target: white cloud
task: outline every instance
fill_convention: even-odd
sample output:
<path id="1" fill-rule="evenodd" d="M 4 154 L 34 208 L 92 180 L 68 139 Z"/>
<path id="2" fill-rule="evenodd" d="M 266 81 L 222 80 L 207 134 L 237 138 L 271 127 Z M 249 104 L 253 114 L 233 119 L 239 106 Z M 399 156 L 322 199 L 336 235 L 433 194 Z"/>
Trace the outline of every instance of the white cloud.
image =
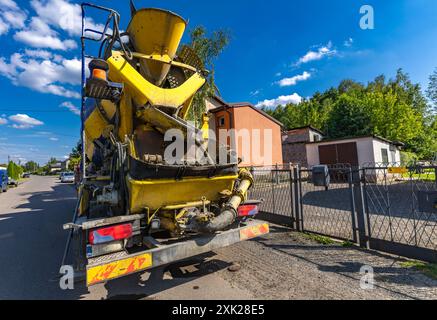
<path id="1" fill-rule="evenodd" d="M 307 63 L 313 61 L 320 60 L 325 57 L 334 55 L 338 52 L 336 50 L 332 49 L 332 43 L 330 42 L 325 46 L 320 47 L 317 51 L 313 51 L 311 50 L 307 52 L 304 56 L 300 58 L 296 64 L 298 65 Z"/>
<path id="2" fill-rule="evenodd" d="M 77 36 L 81 34 L 81 22 L 82 24 L 81 8 L 79 4 L 73 4 L 66 0 L 50 0 L 46 1 L 36 0 L 32 0 L 31 3 L 32 8 L 36 11 L 37 15 L 48 24 L 57 28 L 59 28 L 66 32 L 71 36 Z M 95 24 L 93 20 L 89 18 L 86 18 L 85 23 L 85 27 L 103 31 L 105 25 L 99 24 Z"/>
<path id="3" fill-rule="evenodd" d="M 3 20 L 11 26 L 11 27 L 16 28 L 22 28 L 24 27 L 27 16 L 23 11 L 18 10 L 16 11 L 3 11 L 2 16 Z"/>
<path id="4" fill-rule="evenodd" d="M 66 108 L 73 113 L 80 116 L 81 112 L 79 108 L 74 105 L 69 101 L 67 101 L 63 103 L 59 106 Z"/>
<path id="5" fill-rule="evenodd" d="M 275 99 L 267 100 L 262 101 L 255 105 L 259 108 L 263 107 L 270 108 L 274 108 L 280 105 L 284 106 L 291 103 L 292 104 L 298 104 L 303 100 L 301 96 L 300 97 L 297 93 L 293 93 L 295 94 L 284 96 L 279 96 L 279 97 Z"/>
<path id="6" fill-rule="evenodd" d="M 26 114 L 15 114 L 17 115 L 10 116 L 9 119 L 10 120 L 15 123 L 11 126 L 16 129 L 27 129 L 32 128 L 36 126 L 40 126 L 45 124 L 41 121 L 31 117 Z"/>
<path id="7" fill-rule="evenodd" d="M 12 78 L 17 74 L 15 66 L 11 64 L 8 64 L 3 57 L 0 57 L 0 74 L 10 79 L 14 79 Z"/>
<path id="8" fill-rule="evenodd" d="M 354 39 L 352 38 L 350 38 L 344 41 L 344 46 L 347 47 L 351 47 L 353 45 L 354 41 Z"/>
<path id="9" fill-rule="evenodd" d="M 260 94 L 260 90 L 255 90 L 249 93 L 251 94 L 249 95 L 254 96 L 258 96 Z"/>
<path id="10" fill-rule="evenodd" d="M 5 23 L 1 17 L 0 18 L 0 36 L 8 32 L 9 28 L 9 25 Z"/>
<path id="11" fill-rule="evenodd" d="M 11 28 L 16 29 L 23 28 L 25 24 L 25 20 L 27 19 L 27 13 L 18 7 L 15 1 L 9 0 L 0 0 L 0 35 L 7 33 Z"/>
<path id="12" fill-rule="evenodd" d="M 16 3 L 12 0 L 0 0 L 0 5 L 4 8 L 15 10 L 17 10 L 19 9 Z"/>
<path id="13" fill-rule="evenodd" d="M 311 76 L 311 73 L 304 71 L 303 74 L 294 76 L 290 78 L 285 78 L 277 82 L 281 87 L 293 86 L 297 84 L 297 82 L 302 81 L 308 80 Z"/>
<path id="14" fill-rule="evenodd" d="M 45 59 L 51 59 L 53 56 L 54 55 L 50 52 L 46 50 L 39 50 L 41 49 L 35 50 L 29 49 L 25 49 L 25 55 L 29 57 Z"/>
<path id="15" fill-rule="evenodd" d="M 80 94 L 76 91 L 66 88 L 59 84 L 80 85 L 80 78 L 81 64 L 80 60 L 74 58 L 70 60 L 63 58 L 61 62 L 57 63 L 48 59 L 42 59 L 29 57 L 16 53 L 11 56 L 9 64 L 3 57 L 0 57 L 0 74 L 12 80 L 13 84 L 26 87 L 42 93 L 48 93 L 69 98 L 80 98 Z"/>
<path id="16" fill-rule="evenodd" d="M 0 117 L 0 125 L 4 125 L 8 123 L 7 119 L 3 118 Z"/>
<path id="17" fill-rule="evenodd" d="M 49 138 L 50 141 L 59 141 L 59 139 L 54 137 Z"/>
<path id="18" fill-rule="evenodd" d="M 67 50 L 76 48 L 77 46 L 76 42 L 72 40 L 60 40 L 58 33 L 51 29 L 49 25 L 42 19 L 38 17 L 33 17 L 29 25 L 26 29 L 19 31 L 15 33 L 14 38 L 17 41 L 22 42 L 32 47 L 39 48 L 49 48 L 55 50 L 61 50 L 65 51 Z"/>

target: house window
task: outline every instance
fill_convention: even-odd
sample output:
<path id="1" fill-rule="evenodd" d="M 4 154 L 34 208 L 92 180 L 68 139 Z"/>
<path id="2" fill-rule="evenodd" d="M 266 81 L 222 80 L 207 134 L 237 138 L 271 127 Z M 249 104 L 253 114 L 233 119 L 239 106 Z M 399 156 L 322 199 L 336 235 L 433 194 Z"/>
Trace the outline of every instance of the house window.
<path id="1" fill-rule="evenodd" d="M 395 163 L 397 162 L 396 155 L 396 151 L 391 151 L 392 162 Z"/>
<path id="2" fill-rule="evenodd" d="M 385 164 L 389 164 L 388 149 L 381 149 L 382 157 L 382 162 Z"/>
<path id="3" fill-rule="evenodd" d="M 314 135 L 314 142 L 319 142 L 321 140 L 319 135 Z"/>
<path id="4" fill-rule="evenodd" d="M 218 119 L 219 127 L 224 127 L 225 125 L 225 117 L 221 117 Z"/>

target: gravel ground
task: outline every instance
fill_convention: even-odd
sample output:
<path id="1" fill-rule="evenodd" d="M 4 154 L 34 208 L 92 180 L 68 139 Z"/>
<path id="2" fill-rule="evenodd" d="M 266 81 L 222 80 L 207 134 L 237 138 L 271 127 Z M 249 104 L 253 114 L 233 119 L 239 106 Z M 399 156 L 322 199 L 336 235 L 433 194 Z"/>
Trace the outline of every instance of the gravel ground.
<path id="1" fill-rule="evenodd" d="M 437 299 L 437 281 L 430 278 L 415 270 L 403 268 L 400 263 L 406 260 L 373 251 L 366 251 L 355 247 L 345 248 L 340 245 L 322 245 L 300 234 L 273 227 L 271 234 L 258 240 L 242 243 L 238 245 L 220 250 L 216 259 L 235 262 L 241 265 L 241 270 L 235 273 L 220 272 L 224 278 L 237 288 L 243 288 L 252 293 L 255 299 L 336 299 L 340 300 L 365 299 Z M 375 277 L 375 285 L 373 290 L 363 290 L 360 286 L 361 275 L 360 271 L 363 266 L 370 266 L 374 269 Z"/>

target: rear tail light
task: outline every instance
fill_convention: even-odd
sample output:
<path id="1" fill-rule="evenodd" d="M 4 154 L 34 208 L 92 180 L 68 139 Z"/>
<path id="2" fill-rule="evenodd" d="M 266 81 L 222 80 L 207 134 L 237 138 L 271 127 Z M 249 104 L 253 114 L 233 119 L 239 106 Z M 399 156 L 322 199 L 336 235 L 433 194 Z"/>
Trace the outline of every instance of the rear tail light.
<path id="1" fill-rule="evenodd" d="M 258 205 L 255 205 L 252 204 L 248 205 L 243 205 L 238 208 L 238 214 L 240 217 L 253 216 L 258 214 L 259 212 Z"/>
<path id="2" fill-rule="evenodd" d="M 122 224 L 124 225 L 119 225 L 107 227 L 90 231 L 89 234 L 89 243 L 93 245 L 106 243 L 119 240 L 127 239 L 132 236 L 132 224 Z"/>

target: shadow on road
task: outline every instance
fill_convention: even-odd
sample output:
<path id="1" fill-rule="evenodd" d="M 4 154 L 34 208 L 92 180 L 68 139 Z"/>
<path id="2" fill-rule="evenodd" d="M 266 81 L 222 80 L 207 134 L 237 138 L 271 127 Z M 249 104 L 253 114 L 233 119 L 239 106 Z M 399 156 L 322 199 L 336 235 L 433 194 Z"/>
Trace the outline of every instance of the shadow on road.
<path id="1" fill-rule="evenodd" d="M 0 273 L 2 277 L 0 289 L 0 299 L 72 299 L 77 298 L 86 292 L 82 290 L 77 291 L 64 291 L 60 289 L 58 275 L 67 234 L 62 228 L 63 224 L 71 220 L 76 202 L 76 191 L 71 185 L 54 185 L 49 192 L 24 193 L 20 196 L 29 196 L 26 203 L 17 206 L 4 214 L 0 214 L 0 254 L 2 261 L 0 265 Z M 42 184 L 44 179 L 40 178 Z"/>
<path id="2" fill-rule="evenodd" d="M 216 259 L 211 259 L 216 255 L 213 253 L 207 253 L 187 260 L 151 270 L 151 273 L 138 274 L 112 281 L 104 285 L 108 293 L 106 299 L 113 300 L 142 299 L 149 299 L 150 296 L 191 282 L 200 278 L 227 268 L 232 264 Z M 186 299 L 190 299 L 189 292 L 187 292 Z M 193 291 L 197 288 L 193 286 Z"/>
<path id="3" fill-rule="evenodd" d="M 0 216 L 0 273 L 2 277 L 0 288 L 0 299 L 81 299 L 88 295 L 94 289 L 87 289 L 84 282 L 75 283 L 75 290 L 61 290 L 59 284 L 59 270 L 68 233 L 62 229 L 62 225 L 71 221 L 76 203 L 76 192 L 73 186 L 59 183 L 53 184 L 50 191 L 40 192 L 23 192 L 18 195 L 27 198 L 26 202 L 18 205 Z M 228 263 L 218 260 L 211 259 L 215 254 L 207 254 L 182 262 L 153 270 L 149 273 L 137 274 L 109 282 L 103 285 L 107 292 L 98 292 L 97 296 L 106 296 L 110 299 L 141 299 L 171 288 L 176 287 L 228 267 Z M 45 179 L 40 177 L 41 183 L 48 183 Z"/>

